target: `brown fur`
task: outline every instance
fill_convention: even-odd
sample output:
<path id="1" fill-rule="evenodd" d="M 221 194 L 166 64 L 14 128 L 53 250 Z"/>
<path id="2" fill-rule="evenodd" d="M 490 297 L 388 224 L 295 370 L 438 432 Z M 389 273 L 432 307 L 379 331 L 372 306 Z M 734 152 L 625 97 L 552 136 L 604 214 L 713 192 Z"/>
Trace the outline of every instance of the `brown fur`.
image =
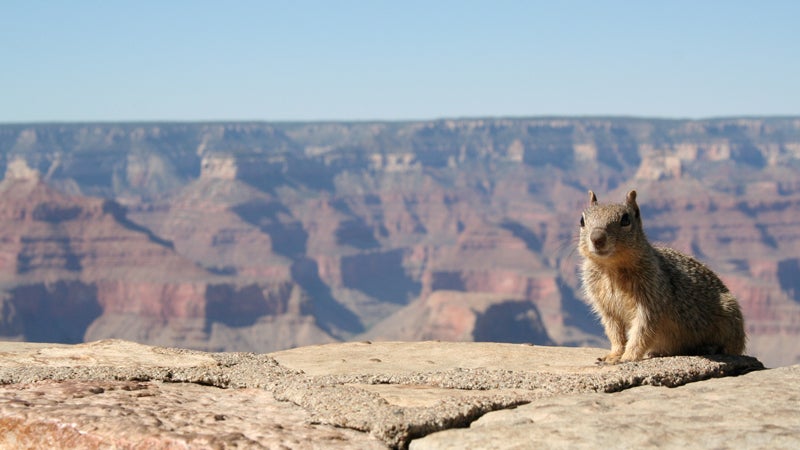
<path id="1" fill-rule="evenodd" d="M 610 353 L 600 360 L 609 363 L 640 360 L 646 357 L 695 354 L 743 354 L 746 339 L 742 314 L 736 300 L 719 278 L 708 268 L 693 258 L 671 249 L 651 246 L 644 233 L 635 191 L 629 192 L 624 203 L 614 204 L 598 204 L 595 194 L 590 190 L 590 204 L 582 214 L 579 241 L 579 250 L 583 258 L 581 274 L 585 293 L 592 307 L 600 317 L 612 347 Z"/>

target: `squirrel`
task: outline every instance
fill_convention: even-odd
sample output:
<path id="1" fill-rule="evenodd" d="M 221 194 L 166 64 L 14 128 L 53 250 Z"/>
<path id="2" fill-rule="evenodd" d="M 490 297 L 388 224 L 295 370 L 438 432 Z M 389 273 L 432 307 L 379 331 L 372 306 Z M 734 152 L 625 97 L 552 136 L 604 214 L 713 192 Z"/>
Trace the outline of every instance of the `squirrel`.
<path id="1" fill-rule="evenodd" d="M 743 318 L 738 302 L 715 273 L 697 260 L 670 248 L 652 246 L 647 239 L 643 227 L 635 190 L 631 190 L 622 204 L 598 204 L 596 195 L 589 190 L 590 204 L 583 212 L 580 220 L 579 251 L 582 256 L 581 277 L 585 293 L 590 305 L 600 317 L 611 346 L 611 352 L 599 359 L 599 363 L 613 364 L 660 356 L 723 354 L 740 355 L 745 350 L 746 337 Z"/>

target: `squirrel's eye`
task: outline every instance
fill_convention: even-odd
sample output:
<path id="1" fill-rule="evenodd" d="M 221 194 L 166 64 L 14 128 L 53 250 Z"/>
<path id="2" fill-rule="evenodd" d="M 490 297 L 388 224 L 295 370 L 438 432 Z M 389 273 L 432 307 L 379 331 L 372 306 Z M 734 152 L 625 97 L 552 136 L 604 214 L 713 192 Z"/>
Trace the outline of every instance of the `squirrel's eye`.
<path id="1" fill-rule="evenodd" d="M 583 216 L 581 216 L 580 223 L 580 225 L 581 227 L 585 227 L 585 221 Z"/>
<path id="2" fill-rule="evenodd" d="M 630 225 L 631 224 L 630 219 L 630 217 L 628 213 L 624 213 L 626 214 L 623 214 L 620 221 L 620 225 L 623 227 L 626 227 Z"/>

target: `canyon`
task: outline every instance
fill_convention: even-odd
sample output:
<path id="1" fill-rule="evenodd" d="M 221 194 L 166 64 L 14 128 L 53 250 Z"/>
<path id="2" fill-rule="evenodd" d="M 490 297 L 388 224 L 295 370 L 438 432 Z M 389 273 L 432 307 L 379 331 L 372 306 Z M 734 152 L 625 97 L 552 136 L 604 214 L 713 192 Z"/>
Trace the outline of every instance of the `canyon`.
<path id="1" fill-rule="evenodd" d="M 649 240 L 692 254 L 716 271 L 742 304 L 749 338 L 747 351 L 770 367 L 800 363 L 800 164 L 800 118 L 739 118 L 684 120 L 601 118 L 503 118 L 351 123 L 97 123 L 0 125 L 0 244 L 0 337 L 5 340 L 74 343 L 110 338 L 207 351 L 247 351 L 263 353 L 307 345 L 354 340 L 411 340 L 480 341 L 602 347 L 607 345 L 602 328 L 583 301 L 578 278 L 577 226 L 591 188 L 603 202 L 621 201 L 628 189 L 637 189 Z"/>

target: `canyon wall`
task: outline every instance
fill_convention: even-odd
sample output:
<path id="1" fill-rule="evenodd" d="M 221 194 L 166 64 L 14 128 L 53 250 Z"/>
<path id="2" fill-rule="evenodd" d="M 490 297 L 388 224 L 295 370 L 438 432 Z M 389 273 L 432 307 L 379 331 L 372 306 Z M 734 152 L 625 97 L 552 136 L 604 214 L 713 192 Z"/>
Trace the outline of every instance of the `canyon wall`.
<path id="1" fill-rule="evenodd" d="M 628 189 L 637 188 L 649 239 L 694 255 L 718 272 L 743 305 L 749 336 L 749 352 L 772 366 L 800 362 L 800 189 L 800 118 L 737 118 L 694 121 L 615 118 L 520 118 L 358 123 L 165 123 L 0 125 L 0 169 L 6 172 L 0 191 L 0 335 L 11 339 L 68 342 L 117 337 L 148 343 L 212 350 L 270 351 L 313 343 L 363 338 L 398 339 L 489 340 L 577 345 L 606 345 L 602 330 L 581 299 L 575 236 L 589 188 L 604 201 L 621 201 Z"/>

